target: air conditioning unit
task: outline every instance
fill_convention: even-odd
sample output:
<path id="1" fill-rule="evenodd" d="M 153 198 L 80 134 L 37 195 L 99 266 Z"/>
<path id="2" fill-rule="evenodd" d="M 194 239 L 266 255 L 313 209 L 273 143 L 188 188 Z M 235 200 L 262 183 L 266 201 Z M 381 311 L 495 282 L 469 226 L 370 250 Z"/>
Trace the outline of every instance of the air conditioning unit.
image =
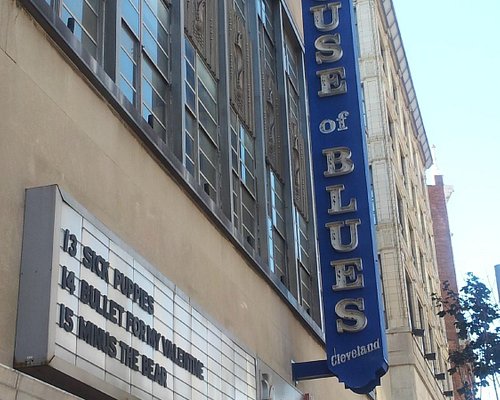
<path id="1" fill-rule="evenodd" d="M 425 330 L 424 329 L 414 328 L 412 330 L 412 334 L 415 336 L 419 337 L 423 337 L 424 335 Z"/>
<path id="2" fill-rule="evenodd" d="M 445 373 L 437 373 L 439 374 L 435 374 L 436 381 L 437 380 L 445 380 Z"/>

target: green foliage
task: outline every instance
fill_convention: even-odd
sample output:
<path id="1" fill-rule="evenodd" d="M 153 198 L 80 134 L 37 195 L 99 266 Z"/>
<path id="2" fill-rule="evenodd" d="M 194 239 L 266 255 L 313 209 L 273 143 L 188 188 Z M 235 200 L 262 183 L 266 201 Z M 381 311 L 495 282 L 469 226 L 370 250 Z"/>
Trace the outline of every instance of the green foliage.
<path id="1" fill-rule="evenodd" d="M 433 294 L 433 298 L 440 310 L 437 314 L 441 317 L 448 315 L 454 317 L 458 337 L 461 341 L 459 348 L 450 351 L 449 360 L 453 367 L 449 372 L 461 374 L 463 384 L 462 393 L 466 399 L 475 399 L 475 385 L 470 385 L 464 377 L 464 371 L 470 370 L 474 377 L 476 386 L 489 386 L 489 380 L 494 381 L 495 377 L 500 371 L 500 328 L 498 324 L 500 320 L 499 306 L 491 301 L 491 292 L 473 273 L 468 273 L 465 286 L 457 293 L 450 288 L 449 282 L 443 282 L 443 298 Z"/>

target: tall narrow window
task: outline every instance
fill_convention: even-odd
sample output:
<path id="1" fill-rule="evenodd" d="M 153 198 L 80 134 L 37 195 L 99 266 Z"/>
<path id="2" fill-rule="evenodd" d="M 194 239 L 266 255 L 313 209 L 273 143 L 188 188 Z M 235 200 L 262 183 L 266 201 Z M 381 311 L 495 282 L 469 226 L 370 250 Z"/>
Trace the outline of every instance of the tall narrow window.
<path id="1" fill-rule="evenodd" d="M 397 215 L 400 228 L 400 231 L 405 239 L 406 237 L 406 220 L 403 202 L 400 194 L 397 191 L 396 195 L 397 195 L 396 201 Z"/>
<path id="2" fill-rule="evenodd" d="M 288 287 L 288 278 L 286 258 L 286 236 L 285 213 L 284 188 L 283 183 L 279 180 L 274 172 L 270 171 L 268 176 L 269 180 L 269 186 L 270 190 L 268 212 L 268 233 L 269 263 L 271 272 L 275 273 L 284 284 Z"/>
<path id="3" fill-rule="evenodd" d="M 395 124 L 392 118 L 389 115 L 388 123 L 388 127 L 390 140 L 392 149 L 395 154 L 399 148 L 397 145 L 396 138 Z"/>
<path id="4" fill-rule="evenodd" d="M 285 69 L 286 73 L 287 111 L 290 148 L 292 163 L 292 180 L 294 204 L 306 219 L 308 214 L 307 205 L 307 186 L 306 182 L 307 178 L 306 167 L 306 143 L 301 123 L 306 117 L 302 114 L 303 110 L 300 103 L 301 93 L 301 75 L 302 69 L 300 68 L 301 62 L 301 54 L 298 50 L 294 40 L 287 34 L 285 44 Z"/>
<path id="5" fill-rule="evenodd" d="M 382 261 L 382 256 L 379 252 L 378 257 L 378 259 L 380 275 L 380 284 L 382 300 L 383 300 L 381 305 L 383 308 L 384 319 L 386 328 L 389 328 L 389 324 L 387 312 L 387 304 L 384 283 L 384 267 Z"/>
<path id="6" fill-rule="evenodd" d="M 361 100 L 361 109 L 363 122 L 366 135 L 368 135 L 369 134 L 368 129 L 368 121 L 366 109 L 366 105 L 365 88 L 363 83 L 361 83 L 361 88 L 360 92 Z"/>
<path id="7" fill-rule="evenodd" d="M 100 24 L 102 9 L 102 4 L 100 0 L 62 0 L 60 6 L 60 13 L 61 19 L 65 22 L 67 26 L 80 41 L 85 50 L 96 59 L 98 58 L 98 46 L 101 39 Z"/>
<path id="8" fill-rule="evenodd" d="M 408 178 L 407 173 L 407 167 L 406 165 L 407 161 L 406 157 L 405 157 L 402 149 L 399 150 L 400 156 L 400 161 L 401 175 L 403 178 L 403 179 L 405 186 L 406 186 L 408 182 L 407 179 Z"/>
<path id="9" fill-rule="evenodd" d="M 420 329 L 424 330 L 426 325 L 425 320 L 424 310 L 420 301 L 421 300 L 417 300 L 418 305 L 418 309 L 419 327 Z M 426 352 L 426 342 L 424 337 L 422 336 L 423 337 L 419 337 L 419 342 L 422 353 L 425 354 Z"/>
<path id="10" fill-rule="evenodd" d="M 308 208 L 307 175 L 306 160 L 307 155 L 306 148 L 306 132 L 302 123 L 305 119 L 303 101 L 303 81 L 302 54 L 293 35 L 289 33 L 285 35 L 285 76 L 287 103 L 288 130 L 291 164 L 291 181 L 293 192 L 295 235 L 295 249 L 298 286 L 298 301 L 308 313 L 312 312 L 313 271 L 311 267 L 316 264 L 311 261 L 312 245 L 309 235 Z"/>
<path id="11" fill-rule="evenodd" d="M 308 226 L 307 222 L 298 210 L 296 212 L 296 224 L 297 230 L 296 235 L 297 241 L 296 245 L 299 282 L 299 300 L 301 304 L 308 313 L 311 313 L 312 301 L 312 273 L 311 268 L 313 264 L 310 259 L 310 245 L 308 235 Z"/>
<path id="12" fill-rule="evenodd" d="M 435 345 L 434 340 L 434 335 L 433 330 L 430 325 L 427 326 L 427 330 L 428 336 L 427 334 L 428 344 L 428 353 L 434 353 Z"/>
<path id="13" fill-rule="evenodd" d="M 377 215 L 376 200 L 374 187 L 373 180 L 373 173 L 372 166 L 369 166 L 370 184 L 370 198 L 372 209 L 372 215 L 373 225 L 377 225 L 378 221 L 377 219 Z"/>
<path id="14" fill-rule="evenodd" d="M 416 273 L 420 273 L 419 266 L 419 259 L 417 256 L 417 245 L 415 237 L 415 235 L 413 227 L 411 223 L 409 223 L 409 241 L 408 239 L 410 249 L 411 251 L 413 263 L 415 267 L 416 271 Z"/>
<path id="15" fill-rule="evenodd" d="M 233 221 L 234 225 L 243 235 L 245 239 L 252 247 L 256 248 L 256 193 L 255 170 L 255 146 L 254 139 L 246 128 L 242 125 L 235 112 L 231 109 L 231 137 L 232 159 L 233 187 Z"/>
<path id="16" fill-rule="evenodd" d="M 411 281 L 407 274 L 405 274 L 406 292 L 408 305 L 408 317 L 410 329 L 416 328 L 415 323 L 415 316 L 413 302 L 413 296 L 412 294 L 413 290 Z"/>
<path id="17" fill-rule="evenodd" d="M 259 13 L 259 42 L 261 59 L 264 124 L 266 159 L 266 171 L 269 189 L 268 220 L 268 245 L 270 270 L 288 287 L 290 283 L 287 259 L 286 233 L 286 219 L 292 216 L 286 213 L 285 206 L 285 189 L 283 165 L 283 145 L 286 139 L 287 130 L 281 129 L 280 118 L 282 109 L 278 89 L 277 57 L 274 21 L 274 9 L 271 0 L 261 0 L 257 2 Z"/>
<path id="18" fill-rule="evenodd" d="M 169 10 L 162 0 L 121 0 L 121 19 L 118 70 L 118 84 L 124 95 L 134 106 L 140 110 L 142 116 L 162 139 L 166 140 L 168 86 L 169 68 Z"/>
<path id="19" fill-rule="evenodd" d="M 283 170 L 283 147 L 285 132 L 281 128 L 280 120 L 281 112 L 278 90 L 277 59 L 276 53 L 275 30 L 273 25 L 274 15 L 272 6 L 270 0 L 261 0 L 258 4 L 260 5 L 259 20 L 259 38 L 261 59 L 263 103 L 264 115 L 264 125 L 266 156 L 268 167 L 273 169 L 280 177 L 284 177 Z"/>
<path id="20" fill-rule="evenodd" d="M 217 202 L 218 184 L 218 165 L 219 156 L 217 86 L 216 81 L 188 39 L 185 39 L 185 57 L 186 75 L 185 84 L 186 94 L 185 113 L 184 164 L 186 168 L 197 180 L 199 184 L 203 186 L 204 190 L 213 200 Z"/>
<path id="21" fill-rule="evenodd" d="M 429 283 L 427 279 L 427 275 L 426 271 L 425 260 L 423 253 L 419 250 L 419 255 L 421 272 L 422 280 L 424 287 L 424 288 L 427 292 L 428 295 L 432 294 L 431 293 L 429 290 Z"/>

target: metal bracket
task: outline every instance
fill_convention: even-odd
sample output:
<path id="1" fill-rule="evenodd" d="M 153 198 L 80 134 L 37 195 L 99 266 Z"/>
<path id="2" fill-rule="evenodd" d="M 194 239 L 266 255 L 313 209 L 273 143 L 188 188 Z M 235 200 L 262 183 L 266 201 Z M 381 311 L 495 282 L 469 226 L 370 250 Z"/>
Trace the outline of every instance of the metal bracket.
<path id="1" fill-rule="evenodd" d="M 331 377 L 335 376 L 328 367 L 327 360 L 319 360 L 315 361 L 295 363 L 292 363 L 292 378 L 294 381 L 298 381 L 316 379 Z"/>

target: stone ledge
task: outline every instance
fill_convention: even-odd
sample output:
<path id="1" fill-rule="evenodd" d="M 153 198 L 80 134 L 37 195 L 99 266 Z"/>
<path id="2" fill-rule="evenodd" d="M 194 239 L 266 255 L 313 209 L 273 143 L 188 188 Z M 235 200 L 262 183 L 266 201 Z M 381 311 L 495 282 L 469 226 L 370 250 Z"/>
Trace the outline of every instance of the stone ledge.
<path id="1" fill-rule="evenodd" d="M 0 400 L 48 400 L 76 400 L 80 398 L 71 394 L 23 373 L 15 370 L 0 363 Z"/>

